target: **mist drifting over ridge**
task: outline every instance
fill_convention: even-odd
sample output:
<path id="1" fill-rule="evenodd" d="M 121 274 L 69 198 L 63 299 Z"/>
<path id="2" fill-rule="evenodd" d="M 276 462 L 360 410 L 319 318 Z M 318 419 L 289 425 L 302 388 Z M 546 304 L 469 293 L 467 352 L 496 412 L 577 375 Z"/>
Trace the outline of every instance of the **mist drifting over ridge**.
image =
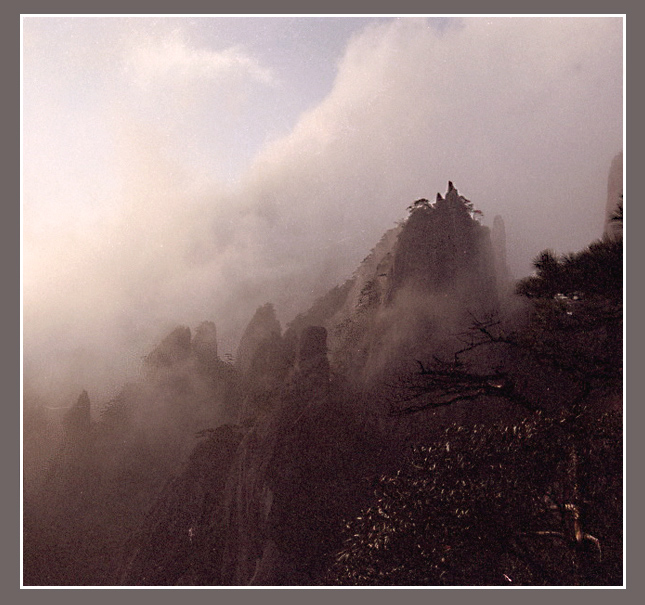
<path id="1" fill-rule="evenodd" d="M 218 27 L 236 28 L 236 20 L 191 20 L 24 19 L 24 179 L 24 376 L 38 392 L 66 386 L 107 391 L 138 371 L 140 358 L 170 327 L 210 320 L 217 324 L 221 352 L 234 352 L 240 333 L 258 306 L 271 300 L 284 323 L 327 289 L 346 278 L 413 200 L 443 191 L 449 178 L 484 211 L 486 225 L 499 213 L 505 218 L 510 268 L 517 278 L 529 272 L 532 258 L 547 246 L 563 253 L 579 249 L 602 234 L 607 176 L 612 157 L 622 148 L 622 20 L 617 18 L 475 18 L 450 20 L 408 19 L 361 21 L 349 37 L 346 26 L 333 47 L 319 49 L 323 59 L 338 66 L 328 89 L 308 98 L 289 79 L 287 70 L 260 35 L 244 44 L 218 42 Z M 285 22 L 285 32 L 314 26 L 309 19 Z"/>

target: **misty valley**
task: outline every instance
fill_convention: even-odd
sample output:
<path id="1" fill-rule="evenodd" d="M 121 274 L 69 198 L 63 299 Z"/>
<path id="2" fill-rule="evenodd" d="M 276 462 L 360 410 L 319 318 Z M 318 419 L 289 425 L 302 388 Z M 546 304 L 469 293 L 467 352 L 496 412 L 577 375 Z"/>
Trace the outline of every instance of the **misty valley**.
<path id="1" fill-rule="evenodd" d="M 533 275 L 516 280 L 507 266 L 505 222 L 497 215 L 490 228 L 481 223 L 482 212 L 449 181 L 446 192 L 429 199 L 400 200 L 405 218 L 385 233 L 349 279 L 330 290 L 283 327 L 270 300 L 250 317 L 233 357 L 218 351 L 218 317 L 205 317 L 199 326 L 177 326 L 143 358 L 138 378 L 124 385 L 109 402 L 94 398 L 89 386 L 62 411 L 25 397 L 23 411 L 23 570 L 25 586 L 616 586 L 623 584 L 623 302 L 622 196 L 609 200 L 604 234 L 579 251 L 561 256 L 546 249 L 535 259 Z"/>

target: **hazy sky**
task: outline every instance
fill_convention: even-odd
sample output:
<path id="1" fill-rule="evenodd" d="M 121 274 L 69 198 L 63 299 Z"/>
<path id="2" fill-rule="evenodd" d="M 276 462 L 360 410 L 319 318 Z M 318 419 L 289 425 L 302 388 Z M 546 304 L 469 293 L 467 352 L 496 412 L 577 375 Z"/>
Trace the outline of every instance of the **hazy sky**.
<path id="1" fill-rule="evenodd" d="M 171 326 L 213 320 L 219 328 L 221 352 L 234 352 L 239 332 L 259 305 L 272 300 L 284 323 L 330 287 L 348 277 L 386 230 L 404 217 L 411 201 L 445 191 L 448 179 L 484 213 L 484 225 L 501 213 L 506 223 L 509 262 L 516 278 L 531 272 L 531 260 L 545 247 L 564 252 L 580 249 L 602 233 L 608 171 L 612 158 L 622 149 L 622 20 L 618 18 L 196 18 L 23 18 L 23 271 L 25 372 L 46 388 L 66 379 L 102 394 L 136 372 L 140 357 Z"/>

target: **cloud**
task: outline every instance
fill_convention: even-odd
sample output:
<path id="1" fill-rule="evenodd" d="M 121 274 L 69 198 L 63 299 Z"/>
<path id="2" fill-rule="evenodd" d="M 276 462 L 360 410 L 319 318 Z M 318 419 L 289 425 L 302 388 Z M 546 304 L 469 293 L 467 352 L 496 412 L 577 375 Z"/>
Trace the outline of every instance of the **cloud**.
<path id="1" fill-rule="evenodd" d="M 603 215 L 595 211 L 604 200 L 608 163 L 621 145 L 620 21 L 608 19 L 466 19 L 439 34 L 424 21 L 403 20 L 370 28 L 352 41 L 340 65 L 337 80 L 328 97 L 303 116 L 290 135 L 266 147 L 250 171 L 248 194 L 280 220 L 294 249 L 312 251 L 302 259 L 320 262 L 325 249 L 336 251 L 341 259 L 356 259 L 358 246 L 366 247 L 399 217 L 409 201 L 444 190 L 450 178 L 491 218 L 498 212 L 506 216 L 515 274 L 528 272 L 532 256 L 548 245 L 564 250 L 581 248 L 598 234 Z"/>
<path id="2" fill-rule="evenodd" d="M 176 32 L 169 38 L 160 39 L 148 37 L 131 49 L 127 63 L 127 69 L 134 81 L 143 88 L 159 82 L 177 84 L 196 80 L 200 81 L 209 80 L 218 81 L 233 77 L 246 77 L 264 84 L 275 84 L 275 79 L 271 70 L 261 65 L 257 58 L 250 55 L 240 46 L 229 47 L 220 51 L 192 47 L 184 37 Z"/>
<path id="3" fill-rule="evenodd" d="M 213 167 L 245 133 L 237 101 L 221 103 L 223 97 L 263 101 L 262 92 L 276 81 L 272 70 L 238 46 L 214 52 L 176 34 L 126 36 L 119 47 L 120 69 L 111 64 L 101 79 L 102 98 L 72 116 L 64 113 L 70 98 L 58 95 L 55 106 L 41 99 L 25 126 L 34 136 L 26 157 L 25 246 L 25 356 L 55 375 L 52 365 L 72 352 L 78 369 L 79 349 L 104 360 L 105 375 L 75 373 L 112 386 L 136 370 L 137 358 L 175 323 L 216 322 L 223 352 L 235 352 L 236 339 L 257 306 L 271 300 L 286 321 L 330 287 L 348 277 L 385 231 L 402 218 L 411 201 L 443 192 L 449 179 L 482 210 L 489 225 L 496 213 L 505 217 L 511 267 L 517 277 L 529 272 L 531 260 L 544 247 L 565 251 L 580 249 L 602 233 L 607 175 L 612 157 L 622 146 L 622 20 L 607 18 L 477 19 L 445 21 L 440 30 L 425 18 L 381 21 L 354 35 L 339 63 L 336 80 L 328 95 L 300 117 L 289 134 L 268 142 L 237 182 L 214 182 Z M 95 131 L 104 151 L 87 163 L 84 192 L 96 183 L 94 210 L 82 221 L 65 201 L 66 182 L 79 183 L 54 157 L 57 143 L 64 141 L 72 167 L 90 146 L 81 134 Z M 40 132 L 48 131 L 51 151 L 37 161 Z M 51 129 L 57 115 L 66 115 L 64 134 Z M 46 226 L 37 216 L 44 205 L 53 208 Z M 52 187 L 52 169 L 62 176 L 59 186 Z M 85 99 L 95 100 L 89 79 Z M 279 94 L 290 94 L 283 82 Z"/>

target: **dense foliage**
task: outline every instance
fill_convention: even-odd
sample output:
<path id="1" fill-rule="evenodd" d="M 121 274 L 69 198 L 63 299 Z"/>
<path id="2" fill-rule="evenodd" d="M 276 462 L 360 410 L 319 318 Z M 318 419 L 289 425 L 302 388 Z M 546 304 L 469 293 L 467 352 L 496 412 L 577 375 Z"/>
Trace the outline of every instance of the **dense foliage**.
<path id="1" fill-rule="evenodd" d="M 437 442 L 415 448 L 407 464 L 395 474 L 381 477 L 373 505 L 346 526 L 346 543 L 331 566 L 330 580 L 343 585 L 587 585 L 620 583 L 621 456 L 620 419 L 610 413 L 590 423 L 586 450 L 578 452 L 572 437 L 555 422 L 539 414 L 512 425 L 452 425 Z"/>

